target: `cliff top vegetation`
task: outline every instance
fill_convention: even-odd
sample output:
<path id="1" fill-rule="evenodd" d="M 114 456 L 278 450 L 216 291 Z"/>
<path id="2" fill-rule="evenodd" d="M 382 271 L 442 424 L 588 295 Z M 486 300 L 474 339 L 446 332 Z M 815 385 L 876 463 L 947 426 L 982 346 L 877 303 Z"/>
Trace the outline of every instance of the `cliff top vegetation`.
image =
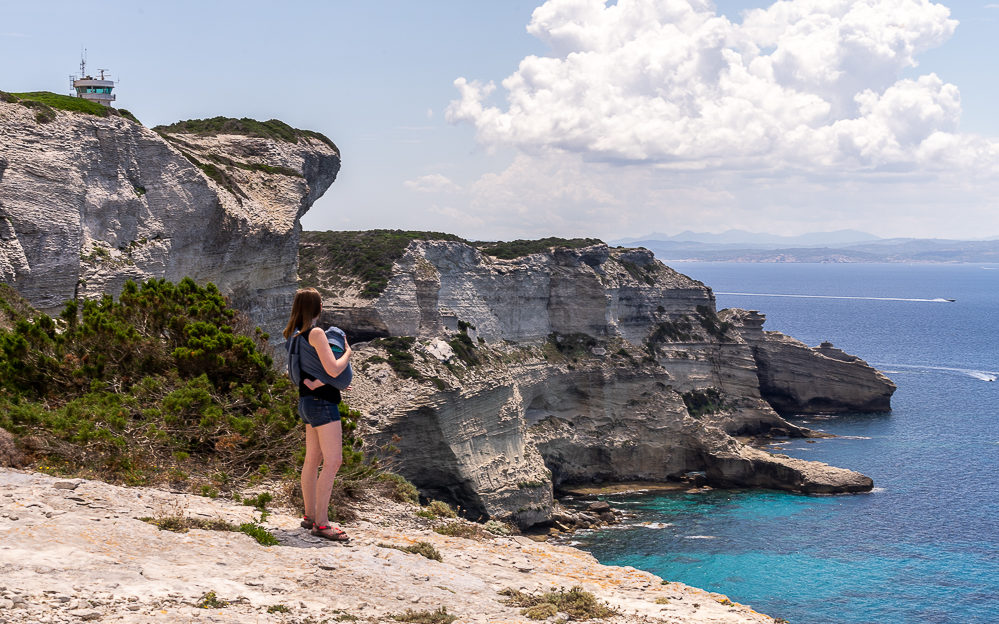
<path id="1" fill-rule="evenodd" d="M 391 230 L 369 230 L 365 231 L 328 231 L 324 232 L 308 231 L 302 233 L 299 251 L 299 279 L 301 287 L 314 287 L 327 296 L 332 295 L 349 283 L 359 280 L 361 288 L 360 297 L 375 298 L 383 292 L 388 284 L 394 262 L 403 256 L 406 249 L 413 240 L 442 240 L 468 242 L 457 236 L 438 232 Z"/>
<path id="2" fill-rule="evenodd" d="M 301 234 L 299 256 L 299 280 L 302 287 L 315 287 L 326 296 L 332 296 L 348 284 L 358 284 L 361 288 L 360 297 L 376 298 L 384 291 L 388 284 L 394 262 L 402 257 L 410 243 L 415 240 L 439 240 L 461 242 L 477 248 L 484 254 L 503 259 L 514 259 L 537 253 L 546 253 L 555 248 L 580 248 L 603 243 L 599 239 L 587 238 L 567 239 L 552 237 L 535 240 L 518 240 L 507 242 L 470 242 L 456 235 L 429 231 L 370 230 L 366 231 L 306 231 Z"/>
<path id="3" fill-rule="evenodd" d="M 153 130 L 161 134 L 193 134 L 203 136 L 210 136 L 224 134 L 233 134 L 265 138 L 292 143 L 297 143 L 300 138 L 308 137 L 316 139 L 326 144 L 339 154 L 339 150 L 332 140 L 318 132 L 293 128 L 289 125 L 279 120 L 273 119 L 263 122 L 248 118 L 237 119 L 218 116 L 213 118 L 203 119 L 194 119 L 176 122 L 169 125 L 154 126 Z"/>
<path id="4" fill-rule="evenodd" d="M 514 259 L 537 253 L 549 252 L 553 248 L 565 248 L 574 249 L 604 244 L 600 239 L 592 238 L 578 238 L 568 239 L 556 237 L 548 237 L 534 240 L 517 240 L 505 242 L 478 242 L 474 245 L 487 255 L 502 259 Z"/>
<path id="5" fill-rule="evenodd" d="M 0 101 L 11 103 L 17 103 L 36 110 L 36 121 L 43 123 L 54 120 L 54 110 L 60 110 L 70 112 L 87 114 L 101 117 L 120 116 L 137 123 L 141 123 L 130 112 L 124 109 L 116 109 L 112 107 L 107 107 L 83 98 L 44 91 L 17 93 L 11 93 L 0 91 Z"/>

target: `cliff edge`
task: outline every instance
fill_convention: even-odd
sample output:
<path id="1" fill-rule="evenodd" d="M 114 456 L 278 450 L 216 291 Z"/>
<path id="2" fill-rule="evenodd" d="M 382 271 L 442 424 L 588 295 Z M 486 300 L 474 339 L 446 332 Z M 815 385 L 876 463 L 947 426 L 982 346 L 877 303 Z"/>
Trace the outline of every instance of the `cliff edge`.
<path id="1" fill-rule="evenodd" d="M 118 295 L 125 281 L 165 278 L 174 282 L 188 276 L 201 283 L 213 281 L 250 320 L 272 333 L 281 327 L 295 289 L 300 218 L 334 181 L 340 166 L 339 150 L 323 135 L 294 129 L 278 121 L 226 120 L 220 118 L 149 129 L 124 116 L 100 116 L 48 108 L 44 115 L 27 100 L 7 95 L 0 99 L 0 281 L 10 284 L 38 308 L 51 313 L 69 299 Z"/>
<path id="2" fill-rule="evenodd" d="M 744 314 L 717 314 L 711 288 L 662 265 L 647 249 L 614 249 L 602 244 L 551 248 L 503 259 L 459 240 L 413 240 L 394 262 L 382 289 L 370 289 L 370 277 L 309 276 L 338 289 L 321 322 L 340 325 L 369 343 L 360 346 L 351 403 L 367 414 L 366 436 L 377 445 L 398 449 L 399 471 L 429 494 L 457 503 L 473 516 L 505 518 L 524 526 L 550 522 L 554 490 L 563 484 L 620 481 L 668 481 L 699 473 L 714 485 L 763 487 L 819 493 L 870 491 L 872 480 L 852 471 L 767 453 L 738 442 L 734 436 L 774 435 L 807 436 L 817 435 L 782 418 L 761 392 L 760 367 Z M 857 363 L 826 357 L 889 393 L 889 382 Z M 831 397 L 844 394 L 836 383 L 822 390 Z M 821 374 L 824 359 L 812 363 L 812 373 Z M 815 351 L 799 343 L 793 347 L 809 355 Z"/>

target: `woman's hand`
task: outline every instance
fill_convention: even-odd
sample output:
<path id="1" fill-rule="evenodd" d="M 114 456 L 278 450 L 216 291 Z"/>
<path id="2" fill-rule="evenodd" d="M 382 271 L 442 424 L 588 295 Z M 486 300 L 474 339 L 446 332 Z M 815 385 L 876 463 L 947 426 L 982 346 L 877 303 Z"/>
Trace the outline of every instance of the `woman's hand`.
<path id="1" fill-rule="evenodd" d="M 306 379 L 302 381 L 306 387 L 313 391 L 322 386 L 325 385 L 323 382 L 317 379 Z"/>

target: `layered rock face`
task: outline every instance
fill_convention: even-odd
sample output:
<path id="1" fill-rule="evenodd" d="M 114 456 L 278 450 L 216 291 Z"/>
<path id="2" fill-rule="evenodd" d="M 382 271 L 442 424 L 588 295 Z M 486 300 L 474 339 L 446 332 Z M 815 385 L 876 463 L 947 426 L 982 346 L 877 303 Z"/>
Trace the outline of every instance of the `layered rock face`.
<path id="1" fill-rule="evenodd" d="M 890 411 L 890 399 L 896 387 L 888 378 L 859 358 L 845 353 L 827 342 L 813 348 L 779 332 L 763 331 L 764 316 L 755 311 L 727 310 L 721 312 L 720 317 L 737 325 L 739 334 L 751 345 L 756 363 L 762 396 L 781 414 L 806 414 L 852 412 L 877 412 Z"/>
<path id="2" fill-rule="evenodd" d="M 164 278 L 175 281 L 188 276 L 200 282 L 214 282 L 252 321 L 271 333 L 282 327 L 296 282 L 299 219 L 333 182 L 340 167 L 339 153 L 331 143 L 304 134 L 294 142 L 240 135 L 159 134 L 121 117 L 101 117 L 57 111 L 54 122 L 37 123 L 31 108 L 0 102 L 0 281 L 12 285 L 36 307 L 51 312 L 73 297 L 93 298 L 105 293 L 117 294 L 126 280 Z"/>
<path id="3" fill-rule="evenodd" d="M 806 492 L 845 492 L 870 490 L 872 480 L 851 471 L 766 453 L 741 444 L 732 435 L 813 435 L 779 416 L 761 394 L 759 368 L 743 324 L 716 315 L 711 289 L 658 263 L 647 250 L 609 249 L 605 244 L 576 250 L 557 249 L 512 260 L 498 260 L 460 242 L 414 241 L 396 264 L 387 289 L 376 299 L 364 300 L 344 292 L 322 320 L 351 329 L 351 320 L 365 319 L 364 332 L 417 337 L 409 356 L 418 373 L 405 378 L 394 373 L 386 360 L 400 355 L 382 351 L 378 340 L 360 348 L 351 404 L 368 414 L 368 439 L 399 449 L 397 469 L 431 495 L 457 502 L 472 515 L 507 518 L 526 526 L 550 519 L 553 488 L 565 483 L 676 479 L 692 471 L 703 472 L 711 483 L 724 486 L 758 486 Z M 863 365 L 829 358 L 833 366 L 856 366 L 858 376 L 873 375 Z"/>

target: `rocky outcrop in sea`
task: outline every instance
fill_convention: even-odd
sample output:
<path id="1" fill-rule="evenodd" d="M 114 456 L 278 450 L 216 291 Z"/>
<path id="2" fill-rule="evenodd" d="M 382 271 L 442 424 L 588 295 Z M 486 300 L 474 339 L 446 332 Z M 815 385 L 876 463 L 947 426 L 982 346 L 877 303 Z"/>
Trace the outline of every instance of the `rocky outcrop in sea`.
<path id="1" fill-rule="evenodd" d="M 762 315 L 744 311 L 716 312 L 712 289 L 661 264 L 645 249 L 613 249 L 601 244 L 578 249 L 556 248 L 510 260 L 495 258 L 464 242 L 414 240 L 395 264 L 386 288 L 375 298 L 360 297 L 361 283 L 343 289 L 327 309 L 322 322 L 340 325 L 371 342 L 360 346 L 351 404 L 367 414 L 366 435 L 373 444 L 396 449 L 397 469 L 430 495 L 457 503 L 471 516 L 508 519 L 525 526 L 551 522 L 554 492 L 565 484 L 623 481 L 664 481 L 696 476 L 715 486 L 773 488 L 812 493 L 862 492 L 872 489 L 872 480 L 853 471 L 768 453 L 736 440 L 736 436 L 821 436 L 792 423 L 777 413 L 814 412 L 814 395 L 836 409 L 884 409 L 895 386 L 865 363 L 762 330 Z M 818 390 L 784 394 L 778 409 L 769 402 L 774 384 L 805 371 Z"/>
<path id="2" fill-rule="evenodd" d="M 105 293 L 117 295 L 125 281 L 164 278 L 175 282 L 188 275 L 200 283 L 214 282 L 251 321 L 272 333 L 283 326 L 296 284 L 299 220 L 334 181 L 340 166 L 340 155 L 333 143 L 321 136 L 281 125 L 283 136 L 249 136 L 224 130 L 202 135 L 168 127 L 156 132 L 121 116 L 104 117 L 56 110 L 52 121 L 37 121 L 34 109 L 0 100 L 0 280 L 13 286 L 36 307 L 52 313 L 72 298 L 98 298 Z"/>

